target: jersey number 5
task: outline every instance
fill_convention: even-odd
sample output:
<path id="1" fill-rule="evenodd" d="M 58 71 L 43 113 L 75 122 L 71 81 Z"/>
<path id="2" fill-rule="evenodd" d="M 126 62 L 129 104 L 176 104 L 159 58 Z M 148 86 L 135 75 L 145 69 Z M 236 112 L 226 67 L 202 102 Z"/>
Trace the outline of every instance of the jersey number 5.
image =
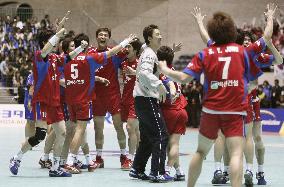
<path id="1" fill-rule="evenodd" d="M 78 77 L 78 72 L 79 74 L 78 69 L 78 67 L 77 69 L 78 64 L 71 64 L 71 78 L 73 79 L 77 79 Z"/>
<path id="2" fill-rule="evenodd" d="M 229 66 L 231 61 L 231 57 L 219 57 L 218 60 L 220 62 L 225 62 L 225 64 L 223 68 L 222 77 L 222 79 L 228 79 L 228 74 Z"/>

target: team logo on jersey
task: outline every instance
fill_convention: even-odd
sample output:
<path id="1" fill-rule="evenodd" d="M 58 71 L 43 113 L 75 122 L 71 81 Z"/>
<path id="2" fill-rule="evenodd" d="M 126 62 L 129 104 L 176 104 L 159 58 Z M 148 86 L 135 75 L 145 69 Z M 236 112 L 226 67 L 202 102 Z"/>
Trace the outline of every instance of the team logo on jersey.
<path id="1" fill-rule="evenodd" d="M 239 86 L 238 80 L 226 80 L 222 81 L 211 81 L 210 88 L 216 90 L 214 89 L 218 89 L 219 87 L 223 88 L 228 87 L 235 87 Z"/>
<path id="2" fill-rule="evenodd" d="M 211 83 L 210 88 L 214 90 L 218 89 L 218 81 L 211 81 Z"/>

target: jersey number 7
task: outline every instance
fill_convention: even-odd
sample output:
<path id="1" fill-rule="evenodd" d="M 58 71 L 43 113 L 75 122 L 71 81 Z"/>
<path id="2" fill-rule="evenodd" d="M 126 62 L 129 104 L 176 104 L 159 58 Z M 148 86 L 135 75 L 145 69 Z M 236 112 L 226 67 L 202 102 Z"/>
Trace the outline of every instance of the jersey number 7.
<path id="1" fill-rule="evenodd" d="M 231 57 L 219 57 L 218 60 L 220 62 L 225 62 L 225 64 L 223 68 L 222 77 L 222 79 L 228 79 L 228 72 L 231 60 Z"/>

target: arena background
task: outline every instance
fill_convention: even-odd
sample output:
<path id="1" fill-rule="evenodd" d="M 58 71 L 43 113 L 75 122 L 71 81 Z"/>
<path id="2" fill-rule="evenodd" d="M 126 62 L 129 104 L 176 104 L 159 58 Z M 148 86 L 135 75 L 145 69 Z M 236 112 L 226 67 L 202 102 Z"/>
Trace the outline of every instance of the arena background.
<path id="1" fill-rule="evenodd" d="M 194 54 L 204 47 L 198 32 L 197 25 L 190 13 L 195 6 L 199 6 L 206 15 L 205 21 L 216 11 L 220 10 L 231 14 L 238 26 L 240 26 L 245 22 L 251 22 L 255 16 L 257 25 L 263 18 L 263 14 L 266 4 L 271 1 L 265 0 L 212 0 L 208 1 L 204 0 L 47 0 L 26 0 L 24 1 L 12 1 L 17 4 L 6 5 L 6 8 L 11 7 L 16 7 L 16 5 L 29 4 L 34 11 L 34 16 L 37 16 L 40 21 L 48 13 L 52 22 L 58 17 L 62 17 L 66 11 L 71 10 L 70 19 L 66 25 L 66 29 L 73 29 L 76 33 L 81 32 L 87 33 L 94 43 L 96 29 L 100 26 L 109 26 L 112 30 L 112 36 L 113 40 L 118 41 L 125 37 L 130 33 L 135 33 L 142 38 L 142 31 L 145 26 L 152 23 L 156 24 L 160 27 L 163 38 L 163 44 L 168 45 L 172 45 L 173 43 L 182 42 L 183 46 L 181 54 Z M 7 2 L 2 0 L 0 2 Z"/>
<path id="2" fill-rule="evenodd" d="M 67 30 L 74 30 L 76 33 L 83 32 L 87 33 L 91 39 L 91 43 L 95 43 L 95 32 L 98 27 L 105 26 L 112 28 L 112 35 L 113 43 L 117 43 L 130 33 L 135 33 L 142 39 L 142 31 L 145 26 L 152 23 L 159 25 L 163 36 L 163 45 L 170 45 L 181 42 L 183 45 L 182 51 L 175 57 L 177 58 L 181 55 L 193 54 L 205 47 L 201 40 L 196 23 L 189 12 L 196 6 L 201 7 L 202 12 L 206 13 L 205 23 L 214 12 L 220 10 L 231 14 L 239 27 L 246 23 L 252 23 L 255 17 L 255 24 L 260 25 L 264 22 L 263 13 L 268 0 L 202 0 L 198 1 L 190 0 L 48 0 L 5 1 L 0 0 L 0 15 L 10 14 L 12 16 L 16 15 L 19 6 L 24 5 L 32 9 L 33 15 L 37 17 L 40 22 L 47 13 L 50 17 L 51 22 L 63 16 L 67 10 L 71 10 L 70 19 L 66 25 Z M 118 168 L 117 157 L 119 155 L 118 146 L 112 142 L 116 142 L 114 128 L 110 125 L 111 121 L 108 115 L 106 118 L 107 127 L 105 136 L 110 138 L 106 140 L 105 153 L 107 156 L 106 170 L 98 171 L 95 175 L 83 173 L 83 175 L 74 177 L 68 181 L 59 179 L 60 180 L 50 180 L 47 175 L 47 171 L 39 169 L 37 162 L 42 152 L 43 144 L 36 148 L 30 153 L 25 156 L 24 163 L 21 169 L 20 177 L 15 178 L 10 176 L 8 169 L 8 163 L 11 156 L 18 150 L 20 143 L 24 138 L 24 126 L 25 122 L 23 105 L 8 105 L 0 104 L 0 111 L 0 187 L 13 186 L 22 186 L 26 185 L 33 186 L 61 186 L 65 185 L 72 186 L 126 186 L 149 186 L 148 183 L 129 182 L 127 176 L 127 172 L 120 172 Z M 262 114 L 264 119 L 267 124 L 263 129 L 268 132 L 264 133 L 264 141 L 267 148 L 267 153 L 265 166 L 268 176 L 269 186 L 273 186 L 280 187 L 284 186 L 283 175 L 284 162 L 283 157 L 284 149 L 283 137 L 277 135 L 281 128 L 284 136 L 284 128 L 283 109 L 263 109 Z M 184 170 L 186 170 L 192 154 L 196 150 L 197 130 L 190 129 L 182 139 L 181 144 L 181 160 Z M 205 163 L 203 172 L 197 186 L 210 186 L 211 179 L 214 169 L 213 154 L 211 150 Z M 88 129 L 89 134 L 88 139 L 90 143 L 93 155 L 95 154 L 93 126 L 89 126 Z M 272 85 L 275 78 L 273 73 L 266 73 L 260 79 L 260 83 L 267 79 Z M 165 186 L 185 186 L 185 183 L 170 183 Z M 278 2 L 281 9 L 284 9 L 284 5 L 283 1 L 272 1 Z M 283 77 L 280 77 L 280 84 L 283 85 Z M 255 165 L 256 170 L 256 161 L 254 161 Z"/>

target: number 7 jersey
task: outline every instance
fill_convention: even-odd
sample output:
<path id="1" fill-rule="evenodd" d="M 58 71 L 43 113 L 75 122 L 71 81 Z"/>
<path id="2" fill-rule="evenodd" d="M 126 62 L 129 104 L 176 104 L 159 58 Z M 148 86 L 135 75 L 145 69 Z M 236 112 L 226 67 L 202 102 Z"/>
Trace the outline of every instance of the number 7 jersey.
<path id="1" fill-rule="evenodd" d="M 91 53 L 87 55 L 85 53 L 81 53 L 72 60 L 64 65 L 64 74 L 66 87 L 65 90 L 65 100 L 67 104 L 71 105 L 75 104 L 88 102 L 94 99 L 95 95 L 94 91 L 95 81 L 95 70 L 107 63 L 107 57 L 105 52 L 100 53 Z"/>
<path id="2" fill-rule="evenodd" d="M 234 43 L 219 45 L 214 45 L 205 49 L 197 54 L 187 66 L 183 72 L 192 76 L 197 79 L 199 79 L 201 73 L 204 73 L 204 87 L 203 110 L 208 113 L 219 114 L 237 114 L 246 115 L 247 103 L 247 84 L 249 80 L 254 80 L 261 75 L 261 71 L 254 63 L 250 62 L 248 55 L 244 47 Z"/>

